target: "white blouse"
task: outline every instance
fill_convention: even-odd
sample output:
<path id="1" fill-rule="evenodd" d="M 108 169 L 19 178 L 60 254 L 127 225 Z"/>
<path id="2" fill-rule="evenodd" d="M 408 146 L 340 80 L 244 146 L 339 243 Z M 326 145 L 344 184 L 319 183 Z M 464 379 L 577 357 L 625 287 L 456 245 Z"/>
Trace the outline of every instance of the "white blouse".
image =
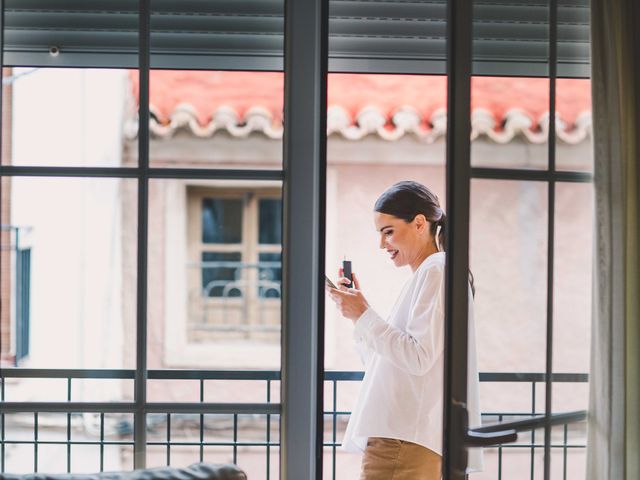
<path id="1" fill-rule="evenodd" d="M 366 369 L 357 403 L 350 417 L 343 442 L 343 448 L 348 451 L 364 451 L 369 436 L 398 439 L 416 443 L 442 455 L 444 335 L 444 288 L 445 252 L 438 252 L 426 258 L 405 285 L 386 321 L 370 308 L 356 322 L 354 332 L 355 345 Z M 468 370 L 468 406 L 470 427 L 480 426 L 479 383 L 476 354 L 472 296 L 469 291 Z M 481 449 L 469 449 L 468 472 L 482 470 L 483 458 Z"/>

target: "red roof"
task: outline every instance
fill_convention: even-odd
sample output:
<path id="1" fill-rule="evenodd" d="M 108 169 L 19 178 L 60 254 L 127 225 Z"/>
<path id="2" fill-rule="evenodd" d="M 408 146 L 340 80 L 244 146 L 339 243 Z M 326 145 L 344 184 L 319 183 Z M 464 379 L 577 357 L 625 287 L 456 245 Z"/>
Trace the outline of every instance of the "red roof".
<path id="1" fill-rule="evenodd" d="M 282 73 L 262 72 L 178 71 L 152 71 L 150 79 L 150 104 L 158 127 L 177 127 L 175 119 L 188 113 L 196 123 L 192 128 L 206 128 L 216 121 L 216 114 L 225 113 L 225 128 L 229 128 L 229 115 L 235 116 L 236 127 L 247 123 L 248 117 L 256 112 L 271 123 L 271 131 L 277 131 L 282 124 L 284 77 Z M 328 83 L 329 129 L 331 133 L 362 124 L 362 115 L 368 112 L 371 118 L 378 118 L 368 132 L 397 129 L 400 121 L 411 125 L 394 138 L 409 130 L 426 132 L 434 129 L 434 118 L 442 115 L 446 107 L 446 76 L 330 74 Z M 511 115 L 519 116 L 519 130 L 529 129 L 532 135 L 545 126 L 541 124 L 547 121 L 549 80 L 544 78 L 513 78 L 475 77 L 472 82 L 472 119 L 479 116 L 484 124 L 491 124 L 488 128 L 498 135 L 505 131 Z M 558 79 L 557 84 L 556 111 L 559 119 L 558 134 L 590 129 L 591 92 L 589 80 L 573 79 Z M 131 76 L 134 93 L 138 98 L 138 76 L 134 71 Z M 413 120 L 393 118 L 395 114 L 402 111 L 411 113 Z M 340 112 L 340 125 L 333 129 L 331 123 L 336 117 L 335 112 Z M 581 140 L 587 135 L 585 131 L 579 135 Z M 523 118 L 527 127 L 521 127 Z M 208 128 L 211 134 L 217 128 Z M 188 123 L 183 119 L 177 123 Z"/>

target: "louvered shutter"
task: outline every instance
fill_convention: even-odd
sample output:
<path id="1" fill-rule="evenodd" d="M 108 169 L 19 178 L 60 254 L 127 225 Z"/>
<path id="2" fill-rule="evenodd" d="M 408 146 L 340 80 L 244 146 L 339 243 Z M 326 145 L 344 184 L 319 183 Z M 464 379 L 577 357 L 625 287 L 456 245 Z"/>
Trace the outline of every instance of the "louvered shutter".
<path id="1" fill-rule="evenodd" d="M 257 70 L 281 70 L 283 63 L 283 0 L 151 0 L 151 67 L 159 68 Z M 8 66 L 66 66 L 134 68 L 138 66 L 138 6 L 135 0 L 5 0 L 4 62 Z M 440 0 L 330 0 L 330 72 L 359 72 L 444 74 L 446 43 L 446 1 Z M 474 73 L 480 75 L 546 76 L 548 72 L 548 3 L 529 0 L 475 0 L 474 5 Z M 558 76 L 586 78 L 589 74 L 589 0 L 560 0 L 558 14 Z M 49 54 L 53 46 L 61 52 L 56 56 Z"/>

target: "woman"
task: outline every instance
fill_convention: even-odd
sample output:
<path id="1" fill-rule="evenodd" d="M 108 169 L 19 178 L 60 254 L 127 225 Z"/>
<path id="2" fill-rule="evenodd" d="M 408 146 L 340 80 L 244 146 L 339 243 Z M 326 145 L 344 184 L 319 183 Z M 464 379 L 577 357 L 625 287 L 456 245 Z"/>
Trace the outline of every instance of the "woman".
<path id="1" fill-rule="evenodd" d="M 365 375 L 357 404 L 350 418 L 343 443 L 347 451 L 364 451 L 360 480 L 439 480 L 441 475 L 443 404 L 444 288 L 445 257 L 444 248 L 446 217 L 435 195 L 425 186 L 417 182 L 403 181 L 392 186 L 381 195 L 374 206 L 374 224 L 380 235 L 380 248 L 385 250 L 396 267 L 409 266 L 412 272 L 386 321 L 372 309 L 361 291 L 357 275 L 353 275 L 354 288 L 348 290 L 349 279 L 339 279 L 339 289 L 328 288 L 328 292 L 342 314 L 354 323 L 354 341 L 365 366 Z M 480 425 L 472 296 L 470 285 L 469 304 L 469 353 L 468 398 L 470 426 Z M 482 451 L 469 451 L 469 471 L 482 470 Z"/>

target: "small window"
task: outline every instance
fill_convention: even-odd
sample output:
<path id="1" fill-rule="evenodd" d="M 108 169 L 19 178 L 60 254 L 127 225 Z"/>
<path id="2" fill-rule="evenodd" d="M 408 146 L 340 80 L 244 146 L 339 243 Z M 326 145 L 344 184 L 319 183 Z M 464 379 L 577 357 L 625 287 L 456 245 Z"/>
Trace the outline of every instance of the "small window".
<path id="1" fill-rule="evenodd" d="M 189 260 L 189 320 L 188 324 L 190 340 L 198 342 L 225 339 L 243 339 L 279 342 L 281 285 L 282 279 L 282 203 L 279 190 L 251 190 L 203 188 L 188 188 L 189 220 L 188 228 Z"/>

